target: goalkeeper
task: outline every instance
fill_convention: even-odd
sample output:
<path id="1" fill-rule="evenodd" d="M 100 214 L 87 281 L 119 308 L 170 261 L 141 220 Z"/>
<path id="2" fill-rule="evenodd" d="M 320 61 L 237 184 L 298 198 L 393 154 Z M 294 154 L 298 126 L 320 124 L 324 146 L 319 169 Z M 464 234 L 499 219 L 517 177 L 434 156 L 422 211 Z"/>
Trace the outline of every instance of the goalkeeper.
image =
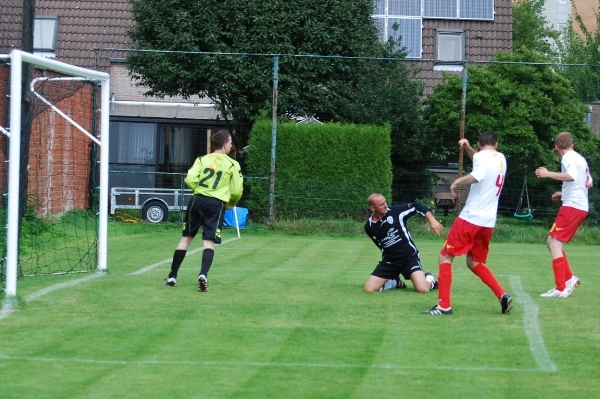
<path id="1" fill-rule="evenodd" d="M 418 214 L 427 220 L 432 231 L 440 235 L 443 230 L 442 226 L 435 218 L 427 207 L 419 203 L 399 204 L 389 207 L 384 196 L 377 193 L 369 195 L 368 202 L 369 208 L 372 214 L 365 224 L 365 232 L 382 252 L 382 259 L 369 277 L 364 287 L 364 291 L 369 292 L 381 291 L 393 288 L 407 288 L 400 278 L 401 273 L 405 279 L 411 279 L 416 291 L 425 293 L 437 288 L 437 282 L 432 274 L 423 272 L 420 261 L 419 253 L 407 227 L 407 220 L 414 215 Z"/>
<path id="2" fill-rule="evenodd" d="M 199 292 L 206 292 L 208 288 L 208 272 L 212 264 L 214 255 L 214 244 L 221 244 L 221 232 L 225 210 L 233 208 L 240 199 L 243 191 L 243 179 L 239 163 L 228 156 L 232 146 L 232 138 L 230 132 L 226 130 L 220 130 L 212 136 L 213 153 L 199 157 L 188 171 L 185 182 L 194 194 L 187 206 L 185 221 L 182 237 L 174 253 L 170 272 L 166 280 L 166 286 L 175 286 L 178 271 L 184 259 L 188 248 L 202 226 L 203 251 L 201 268 L 198 280 Z"/>

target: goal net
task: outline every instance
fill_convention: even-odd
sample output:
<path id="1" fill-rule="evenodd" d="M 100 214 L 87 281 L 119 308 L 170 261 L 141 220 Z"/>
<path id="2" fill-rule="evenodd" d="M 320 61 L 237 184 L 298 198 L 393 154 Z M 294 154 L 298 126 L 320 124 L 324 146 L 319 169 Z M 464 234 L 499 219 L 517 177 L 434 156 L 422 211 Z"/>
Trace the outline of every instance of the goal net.
<path id="1" fill-rule="evenodd" d="M 108 138 L 108 112 L 109 80 L 107 74 L 77 67 L 14 50 L 10 55 L 10 70 L 6 64 L 0 68 L 0 81 L 10 85 L 7 91 L 10 99 L 8 115 L 0 115 L 0 155 L 1 159 L 0 186 L 3 191 L 3 224 L 7 226 L 0 234 L 4 250 L 2 268 L 6 297 L 16 295 L 16 279 L 25 276 L 87 272 L 106 269 L 106 240 L 108 197 L 107 191 L 108 155 Z M 22 81 L 31 82 L 23 91 Z"/>

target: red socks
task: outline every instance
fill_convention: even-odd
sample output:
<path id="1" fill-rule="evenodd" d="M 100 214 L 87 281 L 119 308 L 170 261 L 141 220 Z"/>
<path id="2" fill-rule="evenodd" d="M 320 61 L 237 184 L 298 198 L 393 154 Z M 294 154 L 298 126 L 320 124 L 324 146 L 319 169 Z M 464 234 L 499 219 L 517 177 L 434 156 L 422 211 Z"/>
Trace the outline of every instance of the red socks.
<path id="1" fill-rule="evenodd" d="M 452 279 L 452 269 L 450 263 L 443 263 L 439 265 L 438 288 L 438 306 L 446 309 L 451 307 L 451 302 L 450 298 Z"/>
<path id="2" fill-rule="evenodd" d="M 570 280 L 573 276 L 572 269 L 571 271 L 570 265 L 568 259 L 564 251 L 562 253 L 566 263 L 565 264 L 565 281 L 566 281 Z"/>
<path id="3" fill-rule="evenodd" d="M 566 259 L 566 257 L 561 257 L 553 260 L 552 265 L 554 273 L 556 289 L 563 292 L 566 287 L 565 281 L 565 274 L 568 267 L 570 273 L 570 268 Z M 571 275 L 572 277 L 572 272 Z"/>
<path id="4" fill-rule="evenodd" d="M 505 292 L 506 292 L 495 277 L 489 268 L 483 264 L 479 263 L 473 267 L 472 272 L 478 276 L 482 281 L 485 284 L 492 290 L 499 300 Z"/>
<path id="5" fill-rule="evenodd" d="M 439 301 L 438 306 L 446 309 L 451 307 L 451 297 L 452 271 L 450 263 L 443 263 L 439 265 L 438 288 L 438 295 Z M 499 300 L 506 292 L 495 277 L 489 268 L 483 264 L 479 263 L 472 269 L 473 273 L 479 277 L 482 281 L 485 284 L 492 290 Z"/>

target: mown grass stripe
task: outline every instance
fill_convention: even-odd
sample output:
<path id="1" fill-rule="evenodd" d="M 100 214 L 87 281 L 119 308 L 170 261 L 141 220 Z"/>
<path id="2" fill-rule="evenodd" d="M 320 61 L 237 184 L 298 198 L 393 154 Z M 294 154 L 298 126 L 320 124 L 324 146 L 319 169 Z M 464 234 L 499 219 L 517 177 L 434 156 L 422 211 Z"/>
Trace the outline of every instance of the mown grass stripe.
<path id="1" fill-rule="evenodd" d="M 26 357 L 14 356 L 0 355 L 0 360 L 13 361 L 50 362 L 62 362 L 96 364 L 123 365 L 130 366 L 174 365 L 189 366 L 221 366 L 244 367 L 280 367 L 350 369 L 423 370 L 477 371 L 490 372 L 496 372 L 500 371 L 507 372 L 535 372 L 548 371 L 534 368 L 480 367 L 440 366 L 433 365 L 425 366 L 396 365 L 390 364 L 343 364 L 321 363 L 301 363 L 279 362 L 246 362 L 224 361 L 203 361 L 183 360 L 177 361 L 155 360 L 134 361 L 116 360 L 103 360 L 76 358 L 69 358 Z"/>
<path id="2" fill-rule="evenodd" d="M 557 369 L 555 365 L 552 361 L 546 349 L 545 344 L 539 324 L 538 319 L 539 313 L 539 309 L 528 294 L 524 290 L 519 275 L 511 275 L 510 279 L 515 295 L 515 301 L 519 302 L 523 308 L 523 321 L 525 333 L 529 342 L 531 352 L 541 371 L 555 372 Z"/>
<path id="3" fill-rule="evenodd" d="M 130 273 L 130 275 L 138 275 L 152 270 L 159 266 L 172 262 L 172 258 L 168 258 L 140 269 L 134 272 Z M 199 252 L 203 251 L 204 247 L 199 247 L 186 253 L 186 256 Z M 223 241 L 222 241 L 221 245 L 225 244 L 232 241 L 239 239 L 236 237 L 237 238 L 233 238 Z"/>

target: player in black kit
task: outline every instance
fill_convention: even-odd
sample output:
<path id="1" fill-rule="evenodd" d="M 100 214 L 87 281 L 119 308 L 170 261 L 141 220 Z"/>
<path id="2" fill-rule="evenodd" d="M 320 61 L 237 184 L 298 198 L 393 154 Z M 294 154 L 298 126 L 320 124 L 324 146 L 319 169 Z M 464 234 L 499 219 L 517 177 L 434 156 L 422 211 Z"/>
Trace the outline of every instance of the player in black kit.
<path id="1" fill-rule="evenodd" d="M 439 235 L 444 229 L 427 207 L 419 203 L 398 204 L 389 208 L 383 195 L 375 193 L 368 197 L 368 204 L 372 214 L 365 224 L 365 232 L 382 252 L 382 259 L 374 270 L 364 286 L 364 292 L 375 292 L 393 288 L 405 288 L 406 286 L 400 278 L 400 273 L 406 279 L 411 279 L 416 291 L 425 293 L 437 287 L 437 282 L 431 273 L 424 273 L 421 266 L 419 252 L 408 230 L 407 222 L 410 217 L 417 214 L 427 219 L 431 230 Z"/>

